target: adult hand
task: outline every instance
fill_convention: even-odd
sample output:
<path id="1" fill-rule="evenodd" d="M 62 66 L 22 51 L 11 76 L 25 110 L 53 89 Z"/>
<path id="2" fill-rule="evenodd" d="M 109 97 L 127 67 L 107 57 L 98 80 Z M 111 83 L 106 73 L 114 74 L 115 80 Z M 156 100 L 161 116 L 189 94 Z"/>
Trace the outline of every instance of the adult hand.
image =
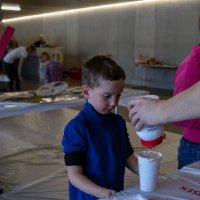
<path id="1" fill-rule="evenodd" d="M 139 98 L 128 102 L 127 107 L 129 111 L 129 117 L 133 126 L 135 126 L 136 130 L 141 130 L 144 126 L 149 125 L 156 125 L 161 123 L 160 118 L 163 116 L 160 116 L 160 111 L 159 102 L 161 102 L 161 101 L 149 98 Z"/>

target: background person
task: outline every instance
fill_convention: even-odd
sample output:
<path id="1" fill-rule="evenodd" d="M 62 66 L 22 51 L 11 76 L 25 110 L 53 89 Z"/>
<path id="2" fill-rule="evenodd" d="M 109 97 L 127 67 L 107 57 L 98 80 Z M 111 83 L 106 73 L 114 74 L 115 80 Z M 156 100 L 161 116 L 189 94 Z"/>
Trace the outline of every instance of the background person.
<path id="1" fill-rule="evenodd" d="M 44 52 L 41 54 L 39 66 L 39 72 L 38 70 L 40 82 L 41 86 L 42 85 L 47 83 L 46 76 L 46 72 L 47 66 L 49 63 L 49 54 L 46 52 Z"/>
<path id="2" fill-rule="evenodd" d="M 44 36 L 45 35 L 41 34 L 40 33 L 39 38 L 38 40 L 34 42 L 35 47 L 38 47 L 36 48 L 40 47 L 44 47 L 46 43 L 45 38 L 44 40 Z"/>
<path id="3" fill-rule="evenodd" d="M 17 41 L 15 37 L 13 36 L 10 41 L 5 51 L 3 56 L 1 57 L 3 57 L 10 51 L 18 47 L 19 46 Z M 3 62 L 1 58 L 0 61 L 0 71 L 2 72 L 3 68 L 2 64 L 3 66 L 2 62 Z"/>
<path id="4" fill-rule="evenodd" d="M 47 66 L 46 71 L 46 75 L 47 83 L 55 82 L 58 81 L 58 82 L 63 80 L 63 57 L 61 53 L 57 51 L 55 53 L 54 51 L 51 57 L 51 59 Z"/>
<path id="5" fill-rule="evenodd" d="M 125 169 L 126 165 L 133 172 L 138 174 L 138 168 L 137 159 L 134 155 L 134 152 L 129 140 L 125 121 L 122 117 L 112 112 L 116 105 L 117 105 L 125 84 L 125 74 L 122 68 L 110 58 L 103 56 L 95 56 L 84 64 L 82 70 L 82 92 L 86 100 L 85 106 L 74 119 L 73 119 L 66 125 L 62 142 L 65 155 L 65 162 L 67 166 L 67 171 L 69 179 L 69 194 L 70 200 L 95 200 L 103 197 L 110 196 L 114 193 L 123 190 L 124 186 L 124 179 Z"/>
<path id="6" fill-rule="evenodd" d="M 10 41 L 5 53 L 5 55 L 10 51 L 18 47 L 19 47 L 19 46 L 18 42 L 14 36 L 13 36 Z"/>
<path id="7" fill-rule="evenodd" d="M 14 91 L 14 83 L 15 85 L 15 91 L 20 91 L 21 89 L 22 72 L 22 68 L 26 57 L 27 57 L 30 52 L 34 51 L 35 47 L 33 45 L 29 45 L 31 46 L 25 47 L 21 46 L 17 48 L 15 48 L 11 50 L 4 56 L 3 61 L 3 72 L 7 75 L 10 80 L 9 85 L 9 91 Z"/>

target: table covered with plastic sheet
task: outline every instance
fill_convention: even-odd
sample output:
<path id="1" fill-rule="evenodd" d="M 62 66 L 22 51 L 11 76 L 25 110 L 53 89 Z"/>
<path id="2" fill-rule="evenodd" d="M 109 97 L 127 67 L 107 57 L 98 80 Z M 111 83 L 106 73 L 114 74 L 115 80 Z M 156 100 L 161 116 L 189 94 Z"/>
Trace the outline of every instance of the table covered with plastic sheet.
<path id="1" fill-rule="evenodd" d="M 36 112 L 40 112 L 51 111 L 61 109 L 68 107 L 74 107 L 83 105 L 85 103 L 85 99 L 83 98 L 78 97 L 75 95 L 71 95 L 68 97 L 62 98 L 62 96 L 60 96 L 53 98 L 52 97 L 52 101 L 48 102 L 36 103 L 18 102 L 10 101 L 1 101 L 1 98 L 0 101 L 0 118 L 4 118 L 7 117 L 20 115 L 28 113 Z M 123 92 L 119 101 L 119 105 L 121 106 L 125 106 L 128 101 L 137 97 L 149 94 L 149 91 L 143 90 L 133 89 L 129 88 L 125 88 Z M 24 91 L 26 92 L 21 92 L 23 94 L 29 91 Z M 51 98 L 45 98 L 47 99 L 51 99 Z M 16 93 L 20 94 L 20 92 Z M 57 98 L 58 100 L 55 99 Z"/>
<path id="2" fill-rule="evenodd" d="M 163 177 L 159 179 L 159 188 L 155 192 L 149 193 L 142 192 L 139 190 L 139 186 L 132 187 L 118 193 L 113 197 L 108 200 L 200 200 L 200 162 L 191 165 L 180 170 Z M 0 198 L 2 200 L 29 200 L 33 199 L 46 200 L 46 199 L 53 200 L 64 200 L 68 199 L 68 193 L 66 179 L 66 168 L 61 168 L 61 169 L 44 178 L 42 178 L 36 181 L 26 185 L 19 186 L 10 192 L 3 194 Z M 100 200 L 106 200 L 105 198 Z"/>
<path id="3" fill-rule="evenodd" d="M 115 194 L 110 200 L 200 200 L 200 161 L 198 162 L 197 162 L 187 166 L 182 169 L 175 172 L 159 178 L 158 183 L 158 188 L 156 191 L 149 193 L 140 191 L 139 185 L 125 190 Z"/>

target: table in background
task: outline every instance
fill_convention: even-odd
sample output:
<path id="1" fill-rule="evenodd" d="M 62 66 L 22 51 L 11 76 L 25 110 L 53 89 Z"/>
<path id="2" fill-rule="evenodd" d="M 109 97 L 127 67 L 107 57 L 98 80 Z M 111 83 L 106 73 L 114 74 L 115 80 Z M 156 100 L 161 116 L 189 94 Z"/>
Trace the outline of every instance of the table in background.
<path id="1" fill-rule="evenodd" d="M 162 89 L 173 90 L 174 88 L 174 77 L 177 67 L 178 66 L 168 65 L 153 65 L 141 64 L 139 65 L 134 65 L 133 70 L 133 80 L 132 84 L 136 86 L 149 87 Z"/>
<path id="2" fill-rule="evenodd" d="M 6 101 L 4 102 L 0 102 L 0 118 L 8 117 L 13 116 L 20 115 L 32 112 L 40 112 L 56 110 L 65 108 L 70 107 L 74 107 L 83 105 L 85 103 L 85 99 L 83 98 L 77 98 L 79 99 L 64 101 L 59 102 L 43 103 L 26 103 L 10 102 Z M 125 106 L 126 106 L 125 102 L 127 102 L 127 100 L 140 96 L 144 95 L 149 94 L 149 92 L 144 90 L 139 90 L 127 88 L 125 88 L 122 94 L 118 105 Z M 117 108 L 115 111 L 116 111 L 117 114 Z"/>

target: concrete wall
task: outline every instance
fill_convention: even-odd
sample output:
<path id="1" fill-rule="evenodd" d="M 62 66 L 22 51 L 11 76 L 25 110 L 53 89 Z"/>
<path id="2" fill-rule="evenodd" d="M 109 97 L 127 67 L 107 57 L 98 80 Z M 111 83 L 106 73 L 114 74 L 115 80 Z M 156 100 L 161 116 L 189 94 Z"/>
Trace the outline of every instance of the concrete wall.
<path id="1" fill-rule="evenodd" d="M 170 64 L 179 64 L 184 57 L 190 52 L 192 46 L 199 42 L 199 26 L 198 22 L 200 14 L 200 0 L 163 0 L 159 2 L 138 4 L 125 7 L 75 13 L 52 18 L 48 18 L 36 19 L 18 22 L 9 23 L 16 28 L 16 37 L 21 45 L 27 45 L 35 41 L 40 33 L 44 33 L 46 40 L 49 44 L 56 44 L 59 46 L 64 46 L 65 50 L 64 56 L 65 60 L 65 67 L 68 68 L 73 66 L 80 65 L 91 56 L 100 53 L 112 53 L 112 58 L 121 64 L 125 70 L 127 75 L 127 83 L 131 84 L 134 77 L 133 60 L 137 58 L 139 54 L 143 54 L 155 57 L 160 61 Z"/>

